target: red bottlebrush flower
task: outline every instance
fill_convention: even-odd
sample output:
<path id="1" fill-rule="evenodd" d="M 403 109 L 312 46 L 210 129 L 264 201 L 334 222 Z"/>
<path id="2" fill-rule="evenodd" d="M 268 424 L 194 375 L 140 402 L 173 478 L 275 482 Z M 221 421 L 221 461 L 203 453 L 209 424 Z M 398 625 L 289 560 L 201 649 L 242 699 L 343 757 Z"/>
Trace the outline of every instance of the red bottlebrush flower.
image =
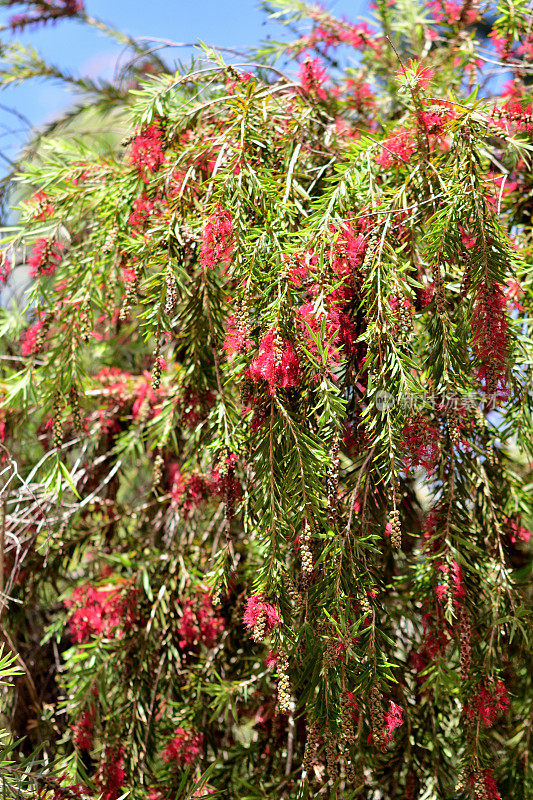
<path id="1" fill-rule="evenodd" d="M 154 391 L 152 387 L 152 376 L 148 373 L 144 373 L 143 377 L 139 379 L 135 386 L 135 399 L 132 408 L 132 414 L 133 418 L 138 418 L 147 406 L 152 409 L 152 416 L 156 416 L 156 410 L 154 407 L 158 400 L 160 390 Z"/>
<path id="2" fill-rule="evenodd" d="M 354 25 L 348 25 L 346 29 L 340 31 L 340 40 L 345 43 L 349 44 L 355 48 L 363 48 L 367 47 L 378 53 L 381 49 L 378 39 L 378 35 L 375 29 L 371 28 L 366 22 L 360 22 Z"/>
<path id="3" fill-rule="evenodd" d="M 463 598 L 466 595 L 462 584 L 462 571 L 460 565 L 454 560 L 452 560 L 453 585 L 451 587 L 452 596 L 456 600 Z M 435 593 L 438 600 L 446 600 L 448 588 L 446 584 L 438 584 L 435 588 Z M 448 565 L 444 564 L 439 564 L 437 568 L 442 574 L 447 575 L 449 571 Z"/>
<path id="4" fill-rule="evenodd" d="M 54 274 L 61 259 L 61 251 L 64 249 L 62 244 L 58 242 L 51 242 L 43 238 L 39 238 L 34 244 L 31 255 L 28 259 L 28 263 L 31 268 L 30 275 L 34 278 L 40 275 L 52 275 Z"/>
<path id="5" fill-rule="evenodd" d="M 225 500 L 230 497 L 234 500 L 240 498 L 242 493 L 241 484 L 235 477 L 235 467 L 238 461 L 238 456 L 233 454 L 226 457 L 221 464 L 214 467 L 211 472 L 211 484 L 210 489 L 212 494 Z"/>
<path id="6" fill-rule="evenodd" d="M 354 724 L 358 721 L 360 709 L 356 697 L 354 693 L 350 691 L 346 691 L 346 697 L 349 707 L 351 717 Z"/>
<path id="7" fill-rule="evenodd" d="M 506 289 L 504 289 L 504 293 L 509 305 L 519 311 L 524 311 L 524 306 L 518 302 L 518 298 L 523 294 L 523 290 L 519 282 L 513 279 L 508 279 L 506 282 Z"/>
<path id="8" fill-rule="evenodd" d="M 497 117 L 491 120 L 492 124 L 510 133 L 525 132 L 530 134 L 533 130 L 533 124 L 531 121 L 533 113 L 533 104 L 529 103 L 526 105 L 523 101 L 516 99 L 512 99 L 507 102 L 499 109 L 495 109 L 498 113 Z"/>
<path id="9" fill-rule="evenodd" d="M 381 744 L 382 749 L 393 740 L 392 735 L 393 731 L 402 725 L 404 721 L 401 707 L 391 700 L 388 711 L 384 713 L 383 723 L 384 722 L 383 734 Z"/>
<path id="10" fill-rule="evenodd" d="M 322 87 L 324 83 L 329 79 L 321 61 L 317 58 L 313 59 L 307 58 L 301 66 L 299 73 L 299 77 L 303 93 L 307 95 L 314 95 L 323 100 L 327 99 L 327 94 Z"/>
<path id="11" fill-rule="evenodd" d="M 42 191 L 37 191 L 31 198 L 29 202 L 34 209 L 33 215 L 35 219 L 44 220 L 48 218 L 54 214 L 55 210 L 54 206 L 50 204 L 48 195 Z"/>
<path id="12" fill-rule="evenodd" d="M 243 618 L 244 625 L 250 630 L 254 628 L 262 615 L 265 619 L 265 634 L 271 633 L 272 629 L 281 623 L 281 616 L 272 604 L 262 600 L 262 595 L 255 595 L 248 598 Z"/>
<path id="13" fill-rule="evenodd" d="M 136 283 L 138 278 L 135 268 L 131 267 L 123 267 L 122 272 L 122 276 L 125 283 Z"/>
<path id="14" fill-rule="evenodd" d="M 452 108 L 448 108 L 444 105 L 438 109 L 433 108 L 431 111 L 425 110 L 419 110 L 417 113 L 417 119 L 419 126 L 429 134 L 439 137 L 443 135 L 445 129 L 445 125 L 447 121 L 454 118 L 455 114 Z"/>
<path id="15" fill-rule="evenodd" d="M 460 224 L 459 229 L 461 233 L 461 240 L 464 247 L 468 251 L 472 250 L 476 246 L 477 240 L 477 236 L 473 233 Z"/>
<path id="16" fill-rule="evenodd" d="M 376 104 L 374 95 L 369 84 L 361 80 L 351 78 L 347 78 L 343 83 L 345 98 L 348 105 L 360 113 L 368 112 L 375 108 Z M 340 119 L 336 120 L 336 128 L 340 134 L 339 126 L 342 126 L 342 133 L 347 133 L 346 120 Z"/>
<path id="17" fill-rule="evenodd" d="M 235 72 L 234 77 L 226 79 L 225 87 L 228 94 L 234 94 L 236 89 L 239 84 L 246 83 L 254 78 L 253 74 L 248 72 L 243 73 L 239 73 Z"/>
<path id="18" fill-rule="evenodd" d="M 287 340 L 282 338 L 276 333 L 275 329 L 271 329 L 261 340 L 258 354 L 254 357 L 248 370 L 248 375 L 254 380 L 263 380 L 268 383 L 271 394 L 275 393 L 276 389 L 297 386 L 300 373 L 297 355 L 291 343 Z"/>
<path id="19" fill-rule="evenodd" d="M 337 229 L 332 226 L 330 230 L 335 237 L 331 247 L 332 268 L 335 274 L 342 282 L 341 293 L 342 299 L 351 299 L 354 293 L 357 271 L 363 262 L 367 246 L 367 240 L 361 232 L 355 229 L 351 222 L 347 221 L 341 228 Z M 339 289 L 336 296 L 339 297 Z"/>
<path id="20" fill-rule="evenodd" d="M 288 274 L 288 278 L 292 285 L 296 288 L 300 288 L 308 277 L 309 273 L 308 267 L 302 265 L 298 265 L 289 269 Z"/>
<path id="21" fill-rule="evenodd" d="M 431 663 L 433 663 L 444 654 L 450 640 L 448 633 L 436 619 L 434 615 L 427 613 L 422 616 L 423 636 L 422 643 L 419 649 L 412 652 L 410 658 L 417 673 L 421 672 Z"/>
<path id="22" fill-rule="evenodd" d="M 396 295 L 389 295 L 388 302 L 389 306 L 392 310 L 397 318 L 401 312 L 410 315 L 411 311 L 413 307 L 411 300 L 409 298 Z"/>
<path id="23" fill-rule="evenodd" d="M 21 340 L 21 352 L 24 357 L 28 356 L 36 350 L 39 332 L 44 324 L 44 320 L 39 320 L 28 328 L 24 333 Z"/>
<path id="24" fill-rule="evenodd" d="M 65 607 L 74 609 L 69 621 L 70 632 L 72 640 L 76 643 L 87 642 L 91 636 L 102 636 L 121 638 L 125 630 L 129 630 L 135 623 L 137 618 L 137 590 L 130 586 L 126 591 L 121 593 L 121 587 L 115 587 L 111 588 L 101 587 L 96 588 L 88 583 L 75 589 L 71 598 L 65 601 Z"/>
<path id="25" fill-rule="evenodd" d="M 7 280 L 11 272 L 11 263 L 3 253 L 0 253 L 0 284 L 5 283 Z"/>
<path id="26" fill-rule="evenodd" d="M 508 520 L 509 528 L 507 532 L 509 540 L 511 544 L 515 544 L 520 541 L 526 543 L 530 540 L 532 534 L 528 529 L 520 525 L 516 521 Z"/>
<path id="27" fill-rule="evenodd" d="M 225 268 L 229 267 L 233 254 L 235 243 L 233 224 L 233 216 L 228 210 L 219 205 L 216 210 L 209 218 L 206 224 L 203 232 L 201 249 L 200 254 L 200 263 L 205 267 L 213 268 L 219 263 L 223 264 Z"/>
<path id="28" fill-rule="evenodd" d="M 431 302 L 433 298 L 435 290 L 435 286 L 434 282 L 430 282 L 425 284 L 422 288 L 416 290 L 417 296 L 420 302 L 422 308 L 426 308 Z"/>
<path id="29" fill-rule="evenodd" d="M 179 727 L 175 729 L 173 738 L 167 744 L 163 752 L 162 757 L 165 762 L 177 767 L 192 763 L 198 760 L 200 756 L 203 743 L 203 735 L 195 732 Z"/>
<path id="30" fill-rule="evenodd" d="M 135 199 L 133 203 L 134 208 L 128 218 L 128 226 L 132 228 L 134 233 L 138 233 L 146 227 L 149 222 L 151 217 L 156 216 L 160 208 L 157 203 L 149 199 L 144 192 L 140 197 Z"/>
<path id="31" fill-rule="evenodd" d="M 88 709 L 85 710 L 79 720 L 72 726 L 73 734 L 73 740 L 75 744 L 80 750 L 89 751 L 92 749 L 93 741 L 93 731 L 96 713 L 95 705 L 91 705 Z"/>
<path id="32" fill-rule="evenodd" d="M 493 777 L 494 769 L 486 769 L 482 771 L 482 777 L 486 794 L 487 796 L 487 800 L 502 800 L 498 787 Z"/>
<path id="33" fill-rule="evenodd" d="M 74 784 L 72 785 L 68 785 L 58 786 L 53 789 L 51 796 L 46 793 L 46 798 L 52 800 L 71 800 L 73 795 L 80 800 L 90 800 L 92 795 L 88 788 L 81 784 Z M 36 795 L 37 800 L 41 800 L 43 796 L 40 789 Z"/>
<path id="34" fill-rule="evenodd" d="M 186 474 L 182 473 L 177 464 L 172 464 L 169 469 L 169 474 L 171 485 L 170 491 L 174 503 L 183 508 L 186 513 L 189 513 L 193 508 L 198 506 L 209 498 L 210 492 L 210 483 L 205 476 L 196 473 Z"/>
<path id="35" fill-rule="evenodd" d="M 394 730 L 403 724 L 403 711 L 401 707 L 391 700 L 388 711 L 383 714 L 383 728 L 375 738 L 372 732 L 368 735 L 368 742 L 375 741 L 380 750 L 385 751 L 387 747 L 393 740 L 393 735 Z"/>
<path id="36" fill-rule="evenodd" d="M 334 313 L 334 309 L 327 312 L 328 320 L 333 321 L 333 317 L 336 316 L 337 334 L 338 339 L 347 356 L 352 356 L 355 354 L 358 335 L 356 327 L 350 314 L 343 312 Z"/>
<path id="37" fill-rule="evenodd" d="M 276 668 L 278 661 L 279 655 L 270 650 L 267 655 L 265 659 L 265 665 L 267 669 L 272 670 Z"/>
<path id="38" fill-rule="evenodd" d="M 368 26 L 365 22 L 354 24 L 346 20 L 340 21 L 329 19 L 326 24 L 317 24 L 311 33 L 300 40 L 308 47 L 315 47 L 318 43 L 326 50 L 332 47 L 337 47 L 342 44 L 346 44 L 358 49 L 370 48 L 376 52 L 380 51 L 380 45 L 376 31 Z"/>
<path id="39" fill-rule="evenodd" d="M 378 165 L 385 169 L 409 162 L 417 148 L 416 138 L 410 130 L 404 130 L 387 138 L 382 144 L 382 152 L 374 159 Z"/>
<path id="40" fill-rule="evenodd" d="M 97 785 L 101 793 L 102 800 L 116 800 L 125 781 L 125 772 L 123 767 L 124 759 L 124 751 L 122 747 L 113 747 L 105 746 L 102 755 L 100 763 L 95 779 Z"/>
<path id="41" fill-rule="evenodd" d="M 485 684 L 481 685 L 478 692 L 474 695 L 469 703 L 465 705 L 465 712 L 470 721 L 474 722 L 479 718 L 483 723 L 486 728 L 491 728 L 498 719 L 509 707 L 509 703 L 508 692 L 502 680 L 497 680 L 492 691 Z"/>
<path id="42" fill-rule="evenodd" d="M 161 129 L 157 126 L 153 125 L 147 127 L 138 135 L 132 141 L 130 152 L 130 160 L 137 172 L 140 178 L 147 184 L 150 179 L 150 175 L 156 172 L 164 162 L 164 154 Z"/>
<path id="43" fill-rule="evenodd" d="M 168 367 L 168 363 L 166 359 L 162 356 L 158 356 L 155 360 L 155 362 L 158 366 L 161 371 L 165 371 Z"/>
<path id="44" fill-rule="evenodd" d="M 463 3 L 456 0 L 429 0 L 427 7 L 431 12 L 433 19 L 437 22 L 442 22 L 450 25 L 458 22 L 463 12 Z M 477 7 L 466 8 L 465 18 L 463 20 L 466 25 L 471 25 L 476 19 L 479 13 Z"/>
<path id="45" fill-rule="evenodd" d="M 250 329 L 237 321 L 236 315 L 230 315 L 226 322 L 226 336 L 223 344 L 223 348 L 228 356 L 228 360 L 232 361 L 237 353 L 241 352 L 245 352 L 249 350 L 253 344 L 250 334 Z"/>
<path id="46" fill-rule="evenodd" d="M 214 646 L 225 627 L 225 620 L 221 617 L 216 615 L 209 592 L 198 592 L 190 597 L 186 598 L 179 603 L 181 615 L 177 628 L 178 638 L 178 646 L 183 650 L 191 650 L 202 644 L 208 648 Z"/>
<path id="47" fill-rule="evenodd" d="M 411 423 L 405 425 L 402 430 L 402 439 L 399 446 L 405 451 L 404 467 L 410 471 L 413 467 L 421 466 L 430 474 L 435 470 L 440 454 L 440 430 L 429 423 L 422 415 L 418 414 L 413 419 Z"/>
<path id="48" fill-rule="evenodd" d="M 500 387 L 506 395 L 506 384 L 508 373 L 507 361 L 508 357 L 508 324 L 505 312 L 507 302 L 501 286 L 495 284 L 491 286 L 483 285 L 480 289 L 474 304 L 472 321 L 473 339 L 473 344 L 476 356 L 480 364 L 477 370 L 477 376 L 484 386 L 488 395 L 495 395 Z"/>
<path id="49" fill-rule="evenodd" d="M 434 72 L 433 68 L 427 68 L 423 67 L 421 63 L 417 62 L 415 68 L 415 72 L 414 76 L 416 80 L 417 89 L 422 90 L 426 90 L 432 82 Z"/>

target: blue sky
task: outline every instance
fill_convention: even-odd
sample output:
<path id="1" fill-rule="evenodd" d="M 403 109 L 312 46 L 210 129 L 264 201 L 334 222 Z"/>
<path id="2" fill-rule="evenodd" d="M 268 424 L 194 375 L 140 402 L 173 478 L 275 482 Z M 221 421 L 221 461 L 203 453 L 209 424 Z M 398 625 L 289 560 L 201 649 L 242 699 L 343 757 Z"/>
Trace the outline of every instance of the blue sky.
<path id="1" fill-rule="evenodd" d="M 259 44 L 269 33 L 279 36 L 280 25 L 266 24 L 266 15 L 255 0 L 136 0 L 86 0 L 86 12 L 134 36 L 160 37 L 180 42 L 194 42 L 200 39 L 213 46 L 240 47 Z M 122 51 L 120 46 L 96 30 L 67 20 L 55 26 L 51 25 L 36 31 L 28 31 L 18 37 L 25 43 L 30 43 L 50 61 L 77 74 L 87 74 L 109 78 Z M 69 104 L 70 95 L 66 87 L 49 82 L 34 80 L 23 86 L 4 91 L 0 97 L 0 103 L 18 109 L 35 125 L 51 119 L 60 110 Z M 0 107 L 0 151 L 12 156 L 25 137 L 24 127 Z M 367 0 L 330 0 L 326 5 L 338 16 L 344 15 L 354 20 L 369 13 Z M 0 25 L 4 25 L 15 9 L 0 9 Z M 15 132 L 7 136 L 5 128 L 13 128 Z"/>

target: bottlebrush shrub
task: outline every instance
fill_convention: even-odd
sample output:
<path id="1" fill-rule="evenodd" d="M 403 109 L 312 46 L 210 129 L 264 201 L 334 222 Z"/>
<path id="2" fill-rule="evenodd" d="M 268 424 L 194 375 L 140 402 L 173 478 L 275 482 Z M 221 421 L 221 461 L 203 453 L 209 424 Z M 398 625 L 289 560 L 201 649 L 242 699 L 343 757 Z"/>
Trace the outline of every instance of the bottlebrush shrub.
<path id="1" fill-rule="evenodd" d="M 337 20 L 317 6 L 277 1 L 275 13 L 301 33 L 293 41 L 267 46 L 235 65 L 206 48 L 201 66 L 178 72 L 138 42 L 128 85 L 77 83 L 104 117 L 127 131 L 122 143 L 43 132 L 17 178 L 23 194 L 17 226 L 4 232 L 5 265 L 24 248 L 34 276 L 20 342 L 13 313 L 3 311 L 2 335 L 10 357 L 1 361 L 3 631 L 24 668 L 8 716 L 16 744 L 5 784 L 16 797 L 21 780 L 40 798 L 166 799 L 213 795 L 230 798 L 518 798 L 528 796 L 531 679 L 525 606 L 531 505 L 531 241 L 532 189 L 531 20 L 524 0 L 483 8 L 476 3 L 377 2 L 375 25 Z M 20 44 L 5 80 L 48 72 Z M 79 20 L 101 25 L 69 5 Z"/>

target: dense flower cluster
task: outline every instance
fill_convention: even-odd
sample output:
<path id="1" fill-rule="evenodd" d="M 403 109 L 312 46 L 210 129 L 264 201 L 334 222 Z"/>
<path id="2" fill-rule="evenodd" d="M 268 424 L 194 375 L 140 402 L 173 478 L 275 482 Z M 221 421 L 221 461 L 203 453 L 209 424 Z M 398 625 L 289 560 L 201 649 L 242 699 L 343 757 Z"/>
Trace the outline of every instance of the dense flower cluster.
<path id="1" fill-rule="evenodd" d="M 465 707 L 465 712 L 469 721 L 474 722 L 480 719 L 486 729 L 492 727 L 501 715 L 506 712 L 509 706 L 509 698 L 507 688 L 502 680 L 496 680 L 492 688 L 485 684 L 481 685 L 476 693 Z"/>
<path id="2" fill-rule="evenodd" d="M 226 81 L 225 86 L 228 94 L 234 94 L 238 85 L 241 84 L 245 84 L 253 79 L 253 74 L 249 72 L 239 73 L 235 71 Z"/>
<path id="3" fill-rule="evenodd" d="M 369 48 L 375 51 L 380 51 L 380 39 L 375 29 L 371 28 L 366 22 L 362 21 L 355 24 L 347 20 L 338 20 L 330 17 L 321 6 L 316 6 L 312 13 L 316 23 L 311 33 L 301 37 L 293 47 L 299 51 L 312 48 L 322 44 L 326 50 L 345 44 L 357 49 Z"/>
<path id="4" fill-rule="evenodd" d="M 530 530 L 516 522 L 512 520 L 508 520 L 509 527 L 508 532 L 509 541 L 513 544 L 516 544 L 518 542 L 522 542 L 526 543 L 530 541 L 532 534 Z"/>
<path id="5" fill-rule="evenodd" d="M 259 351 L 252 361 L 248 369 L 248 374 L 253 380 L 264 381 L 268 384 L 270 393 L 274 394 L 278 388 L 284 389 L 298 384 L 300 374 L 298 358 L 293 345 L 286 339 L 280 336 L 274 327 L 264 335 L 259 344 Z"/>
<path id="6" fill-rule="evenodd" d="M 435 470 L 440 454 L 440 431 L 419 413 L 407 424 L 403 428 L 400 446 L 405 452 L 403 464 L 408 471 L 417 466 L 422 466 L 429 474 Z"/>
<path id="7" fill-rule="evenodd" d="M 471 775 L 469 781 L 470 785 L 475 786 L 477 791 L 480 781 L 482 785 L 482 789 L 486 794 L 487 800 L 502 800 L 502 798 L 495 780 L 493 776 L 494 770 L 492 769 L 484 769 L 480 774 L 477 781 L 475 775 Z"/>
<path id="8" fill-rule="evenodd" d="M 298 325 L 302 338 L 306 341 L 306 345 L 316 358 L 320 365 L 319 344 L 322 327 L 322 319 L 317 314 L 313 303 L 309 303 L 299 307 L 297 311 L 298 315 Z M 327 352 L 326 371 L 331 374 L 339 366 L 342 357 L 339 346 L 340 314 L 335 308 L 330 308 L 325 316 L 325 328 L 329 346 Z M 321 373 L 317 370 L 316 378 Z"/>
<path id="9" fill-rule="evenodd" d="M 217 641 L 225 626 L 225 621 L 221 616 L 217 616 L 212 604 L 212 599 L 209 593 L 200 591 L 180 601 L 179 606 L 180 616 L 177 629 L 178 639 L 178 646 L 183 650 L 192 650 L 200 644 L 211 648 Z"/>
<path id="10" fill-rule="evenodd" d="M 463 579 L 461 567 L 454 559 L 451 564 L 451 580 L 450 585 L 447 583 L 438 583 L 435 588 L 435 592 L 437 599 L 443 601 L 447 599 L 449 590 L 455 600 L 461 599 L 466 595 L 463 586 Z M 450 567 L 446 564 L 439 564 L 437 568 L 437 574 L 445 576 L 450 575 Z"/>
<path id="11" fill-rule="evenodd" d="M 328 78 L 322 63 L 318 58 L 312 59 L 307 58 L 303 63 L 300 69 L 299 76 L 303 93 L 310 95 L 315 95 L 321 99 L 327 99 L 327 94 L 323 87 Z"/>
<path id="12" fill-rule="evenodd" d="M 281 616 L 272 604 L 264 601 L 261 595 L 254 595 L 248 598 L 243 618 L 243 623 L 248 629 L 253 630 L 263 619 L 264 623 L 264 633 L 268 634 L 277 626 L 281 623 Z"/>
<path id="13" fill-rule="evenodd" d="M 54 215 L 55 209 L 51 202 L 48 194 L 43 191 L 35 192 L 30 199 L 29 204 L 33 211 L 33 215 L 35 219 L 42 221 Z"/>
<path id="14" fill-rule="evenodd" d="M 228 358 L 232 360 L 238 352 L 247 352 L 253 345 L 250 328 L 244 323 L 237 319 L 236 314 L 231 314 L 226 321 L 226 336 L 223 344 L 223 348 L 227 354 Z"/>
<path id="15" fill-rule="evenodd" d="M 75 589 L 71 598 L 65 601 L 65 606 L 69 609 L 73 609 L 69 621 L 70 633 L 73 641 L 77 643 L 87 642 L 93 636 L 120 637 L 133 626 L 137 618 L 136 597 L 136 590 L 132 587 L 103 586 L 95 587 L 88 583 Z"/>
<path id="16" fill-rule="evenodd" d="M 35 277 L 42 275 L 52 275 L 56 272 L 57 267 L 61 260 L 61 253 L 65 246 L 58 242 L 52 242 L 43 238 L 39 238 L 35 243 L 28 261 L 30 268 L 30 276 Z"/>
<path id="17" fill-rule="evenodd" d="M 467 6 L 457 0 L 428 0 L 427 6 L 436 22 L 443 23 L 450 25 L 463 21 L 465 25 L 471 25 L 475 22 L 479 15 L 477 5 Z"/>
<path id="18" fill-rule="evenodd" d="M 203 267 L 214 268 L 217 264 L 221 264 L 228 268 L 231 262 L 235 245 L 235 241 L 233 225 L 233 216 L 228 210 L 219 205 L 215 212 L 210 216 L 203 231 L 200 255 L 200 261 Z"/>
<path id="19" fill-rule="evenodd" d="M 39 319 L 23 333 L 21 341 L 21 352 L 24 357 L 27 357 L 36 351 L 40 335 L 44 328 L 44 319 Z"/>
<path id="20" fill-rule="evenodd" d="M 375 158 L 376 163 L 384 169 L 404 164 L 410 161 L 417 150 L 417 145 L 416 138 L 412 131 L 408 130 L 404 130 L 390 136 L 381 145 L 381 151 Z"/>
<path id="21" fill-rule="evenodd" d="M 506 298 L 501 286 L 496 285 L 488 286 L 483 284 L 478 293 L 473 310 L 472 328 L 473 332 L 473 345 L 479 364 L 477 375 L 489 395 L 493 395 L 498 389 L 506 390 L 506 384 L 508 373 L 509 346 L 508 341 L 508 324 L 505 312 L 507 304 Z"/>
<path id="22" fill-rule="evenodd" d="M 4 253 L 0 253 L 0 284 L 5 283 L 7 280 L 11 272 L 11 264 L 7 257 Z"/>
<path id="23" fill-rule="evenodd" d="M 232 454 L 225 457 L 215 466 L 211 469 L 211 491 L 214 495 L 226 500 L 229 496 L 234 500 L 241 496 L 241 485 L 239 481 L 235 476 L 235 468 L 238 462 L 238 455 Z"/>
<path id="24" fill-rule="evenodd" d="M 425 683 L 425 678 L 419 673 L 423 673 L 429 665 L 434 664 L 443 656 L 450 642 L 450 637 L 443 620 L 439 613 L 439 609 L 436 609 L 437 615 L 428 612 L 422 615 L 421 621 L 423 634 L 421 643 L 413 649 L 410 655 L 410 661 L 416 671 L 418 683 Z"/>
<path id="25" fill-rule="evenodd" d="M 77 722 L 72 726 L 73 734 L 73 740 L 75 744 L 80 750 L 89 751 L 92 749 L 93 743 L 93 734 L 96 712 L 94 705 L 92 705 L 87 709 L 85 710 Z"/>
<path id="26" fill-rule="evenodd" d="M 96 776 L 96 783 L 100 791 L 102 800 L 117 800 L 125 783 L 124 756 L 124 751 L 123 747 L 113 747 L 105 746 L 102 752 L 100 764 Z"/>
<path id="27" fill-rule="evenodd" d="M 183 508 L 186 512 L 190 512 L 194 508 L 207 501 L 210 496 L 210 481 L 204 476 L 196 472 L 188 474 L 184 473 L 177 464 L 171 464 L 169 468 L 170 485 L 171 485 L 170 491 L 173 502 Z"/>
<path id="28" fill-rule="evenodd" d="M 128 218 L 128 226 L 132 228 L 135 233 L 141 232 L 159 211 L 160 207 L 158 203 L 152 200 L 144 193 L 139 197 L 133 200 L 133 209 Z"/>
<path id="29" fill-rule="evenodd" d="M 152 125 L 147 127 L 138 135 L 132 140 L 130 151 L 130 160 L 137 172 L 140 178 L 146 183 L 148 183 L 152 174 L 158 171 L 164 161 L 164 152 L 161 129 L 156 125 Z"/>
<path id="30" fill-rule="evenodd" d="M 172 738 L 167 744 L 162 754 L 163 760 L 173 766 L 178 767 L 193 763 L 198 760 L 202 752 L 203 740 L 203 735 L 190 730 L 186 730 L 180 727 L 177 727 Z"/>
<path id="31" fill-rule="evenodd" d="M 371 701 L 373 708 L 373 726 L 379 725 L 379 729 L 376 727 L 369 733 L 368 742 L 374 741 L 379 750 L 384 752 L 393 741 L 393 732 L 402 725 L 404 721 L 402 708 L 392 700 L 389 701 L 389 708 L 384 714 L 381 709 L 376 711 L 376 694 Z"/>
<path id="32" fill-rule="evenodd" d="M 59 783 L 54 780 L 47 780 L 46 783 L 39 783 L 35 795 L 35 800 L 75 800 L 90 800 L 92 795 L 88 788 L 81 784 L 77 784 Z M 62 777 L 66 780 L 66 775 Z"/>
<path id="33" fill-rule="evenodd" d="M 384 724 L 381 742 L 381 748 L 383 749 L 393 741 L 393 732 L 404 723 L 402 708 L 397 704 L 391 700 L 389 704 L 389 709 L 384 714 Z"/>

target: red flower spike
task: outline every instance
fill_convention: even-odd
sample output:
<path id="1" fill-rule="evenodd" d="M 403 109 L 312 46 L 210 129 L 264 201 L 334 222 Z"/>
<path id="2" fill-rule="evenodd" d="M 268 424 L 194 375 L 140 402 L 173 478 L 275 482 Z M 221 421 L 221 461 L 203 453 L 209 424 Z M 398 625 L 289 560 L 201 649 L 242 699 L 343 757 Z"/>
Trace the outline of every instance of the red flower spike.
<path id="1" fill-rule="evenodd" d="M 226 268 L 231 264 L 235 243 L 233 225 L 233 215 L 219 204 L 214 214 L 209 217 L 203 232 L 202 242 L 200 254 L 200 264 L 205 267 L 213 268 L 220 263 Z"/>
<path id="2" fill-rule="evenodd" d="M 261 615 L 265 615 L 265 633 L 267 634 L 271 632 L 273 628 L 280 624 L 281 620 L 281 616 L 272 604 L 262 600 L 262 595 L 255 595 L 248 598 L 243 618 L 243 622 L 246 627 L 251 630 L 255 627 Z"/>
<path id="3" fill-rule="evenodd" d="M 161 129 L 157 126 L 153 125 L 147 127 L 138 135 L 132 141 L 130 152 L 130 160 L 137 172 L 140 178 L 146 183 L 148 183 L 151 175 L 158 171 L 164 162 L 164 154 Z"/>
<path id="4" fill-rule="evenodd" d="M 477 370 L 477 375 L 488 395 L 494 396 L 500 389 L 503 396 L 507 396 L 508 392 L 506 385 L 508 374 L 508 324 L 505 312 L 507 301 L 501 286 L 494 284 L 491 286 L 483 285 L 480 289 L 474 305 L 472 322 L 473 338 L 473 344 L 476 356 L 480 364 Z"/>
<path id="5" fill-rule="evenodd" d="M 198 733 L 179 727 L 175 729 L 173 738 L 169 741 L 164 750 L 162 756 L 163 760 L 173 766 L 178 767 L 196 762 L 200 756 L 203 743 L 203 735 Z"/>
<path id="6" fill-rule="evenodd" d="M 279 388 L 287 388 L 298 384 L 300 373 L 298 360 L 295 349 L 289 341 L 278 336 L 275 330 L 271 329 L 261 340 L 258 353 L 254 358 L 247 372 L 253 380 L 263 380 L 268 383 L 271 395 Z"/>

